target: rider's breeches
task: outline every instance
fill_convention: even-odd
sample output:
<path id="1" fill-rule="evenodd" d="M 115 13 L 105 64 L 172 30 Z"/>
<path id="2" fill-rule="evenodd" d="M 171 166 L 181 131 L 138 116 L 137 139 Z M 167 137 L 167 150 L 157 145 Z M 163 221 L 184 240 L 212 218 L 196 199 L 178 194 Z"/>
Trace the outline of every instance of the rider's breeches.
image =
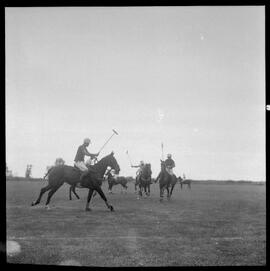
<path id="1" fill-rule="evenodd" d="M 82 171 L 88 171 L 88 169 L 84 163 L 83 161 L 79 161 L 74 163 L 76 164 L 75 165 Z"/>
<path id="2" fill-rule="evenodd" d="M 172 168 L 166 167 L 166 171 L 171 175 L 174 175 L 173 170 Z"/>

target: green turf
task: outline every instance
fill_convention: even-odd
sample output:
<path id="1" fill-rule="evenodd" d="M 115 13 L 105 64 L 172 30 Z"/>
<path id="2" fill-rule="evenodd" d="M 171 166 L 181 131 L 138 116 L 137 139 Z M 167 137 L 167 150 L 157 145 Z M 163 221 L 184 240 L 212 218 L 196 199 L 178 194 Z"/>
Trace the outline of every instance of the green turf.
<path id="1" fill-rule="evenodd" d="M 100 197 L 96 196 L 91 203 L 92 212 L 84 212 L 87 190 L 83 189 L 76 189 L 82 199 L 69 201 L 68 196 L 68 184 L 61 187 L 52 198 L 51 204 L 52 210 L 43 209 L 47 194 L 43 197 L 40 207 L 30 207 L 31 202 L 36 199 L 41 188 L 47 182 L 15 181 L 7 181 L 7 239 L 18 242 L 21 247 L 21 254 L 6 257 L 9 263 L 25 263 L 58 265 L 65 261 L 71 260 L 85 266 L 187 266 L 238 265 L 266 265 L 266 210 L 265 185 L 239 184 L 229 185 L 207 184 L 195 184 L 190 191 L 185 187 L 182 191 L 178 183 L 170 201 L 159 202 L 159 191 L 157 183 L 151 186 L 151 197 L 138 200 L 134 193 L 134 186 L 130 182 L 127 194 L 120 194 L 120 187 L 114 187 L 114 194 L 107 194 L 107 184 L 103 183 L 103 188 L 109 201 L 115 207 L 115 212 L 110 212 Z"/>

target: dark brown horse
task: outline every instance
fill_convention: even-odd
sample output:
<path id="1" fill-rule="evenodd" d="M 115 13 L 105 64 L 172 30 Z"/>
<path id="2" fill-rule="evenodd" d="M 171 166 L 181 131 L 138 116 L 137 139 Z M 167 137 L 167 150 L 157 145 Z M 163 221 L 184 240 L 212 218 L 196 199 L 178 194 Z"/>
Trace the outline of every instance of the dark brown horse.
<path id="1" fill-rule="evenodd" d="M 69 195 L 69 199 L 72 200 L 72 192 L 75 195 L 77 199 L 80 199 L 79 195 L 76 192 L 76 188 L 85 188 L 80 186 L 76 183 L 75 183 L 71 185 L 70 184 Z M 89 171 L 93 171 L 93 165 L 88 164 L 86 165 Z M 94 190 L 92 197 L 95 197 L 97 192 L 95 191 Z M 103 181 L 105 181 L 105 179 L 103 176 Z"/>
<path id="2" fill-rule="evenodd" d="M 139 195 L 142 196 L 142 191 L 143 189 L 145 193 L 148 197 L 150 195 L 150 191 L 151 177 L 152 174 L 151 165 L 152 164 L 149 163 L 145 164 L 140 175 L 139 176 L 138 180 L 139 182 Z"/>
<path id="3" fill-rule="evenodd" d="M 183 186 L 183 185 L 187 185 L 190 190 L 191 188 L 191 180 L 189 179 L 182 179 L 180 175 L 178 178 L 178 179 L 181 186 L 181 190 Z"/>
<path id="4" fill-rule="evenodd" d="M 166 169 L 165 162 L 161 160 L 161 171 L 156 180 L 155 181 L 156 183 L 159 179 L 160 195 L 160 199 L 161 203 L 163 200 L 163 196 L 165 188 L 167 191 L 167 198 L 168 200 L 171 198 L 174 187 L 177 182 L 177 178 L 174 174 L 172 175 L 169 174 Z M 171 190 L 168 189 L 171 188 Z"/>
<path id="5" fill-rule="evenodd" d="M 127 186 L 127 179 L 123 176 L 115 176 L 111 174 L 111 171 L 110 171 L 105 175 L 107 175 L 108 185 L 109 194 L 110 193 L 112 193 L 112 187 L 116 185 L 120 184 L 122 188 L 126 192 L 128 187 Z M 123 191 L 122 189 L 121 193 Z"/>
<path id="6" fill-rule="evenodd" d="M 103 192 L 101 188 L 102 179 L 105 172 L 108 166 L 109 166 L 115 170 L 116 174 L 119 174 L 120 168 L 114 156 L 114 152 L 104 157 L 92 167 L 91 171 L 81 180 L 80 179 L 81 172 L 74 167 L 64 165 L 55 167 L 49 172 L 48 177 L 48 185 L 41 189 L 38 199 L 34 202 L 32 202 L 32 206 L 39 204 L 41 200 L 42 196 L 45 192 L 49 191 L 46 203 L 46 207 L 49 208 L 50 199 L 57 190 L 65 183 L 72 185 L 70 186 L 78 185 L 81 187 L 89 189 L 85 211 L 90 211 L 89 205 L 93 192 L 96 191 L 101 197 L 104 201 L 107 207 L 112 211 L 114 210 L 112 205 L 109 204 L 106 197 Z"/>

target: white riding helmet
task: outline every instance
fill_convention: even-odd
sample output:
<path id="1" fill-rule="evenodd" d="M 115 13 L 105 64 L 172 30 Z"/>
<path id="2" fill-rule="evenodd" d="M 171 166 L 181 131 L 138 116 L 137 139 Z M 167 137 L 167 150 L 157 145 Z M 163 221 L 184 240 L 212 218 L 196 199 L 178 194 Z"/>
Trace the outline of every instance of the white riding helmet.
<path id="1" fill-rule="evenodd" d="M 84 141 L 84 143 L 90 144 L 91 142 L 92 141 L 88 138 L 85 138 Z"/>
<path id="2" fill-rule="evenodd" d="M 167 154 L 167 157 L 170 158 L 171 158 L 172 155 L 171 154 Z"/>

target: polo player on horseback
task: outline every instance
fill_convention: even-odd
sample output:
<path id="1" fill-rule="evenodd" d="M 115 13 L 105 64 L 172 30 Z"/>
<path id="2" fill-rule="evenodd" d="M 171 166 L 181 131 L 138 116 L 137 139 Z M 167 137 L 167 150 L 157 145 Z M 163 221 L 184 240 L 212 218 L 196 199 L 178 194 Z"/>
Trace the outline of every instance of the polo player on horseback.
<path id="1" fill-rule="evenodd" d="M 85 138 L 83 142 L 83 144 L 78 147 L 76 155 L 74 161 L 75 161 L 74 165 L 82 171 L 84 173 L 80 176 L 80 180 L 82 180 L 88 173 L 88 169 L 84 161 L 85 154 L 86 156 L 90 156 L 91 159 L 95 159 L 99 154 L 99 152 L 94 154 L 89 153 L 87 149 L 87 148 L 91 142 L 92 141 L 88 138 Z"/>
<path id="2" fill-rule="evenodd" d="M 169 174 L 172 176 L 174 175 L 173 170 L 174 166 L 175 168 L 175 163 L 173 159 L 171 158 L 172 156 L 171 154 L 167 154 L 167 159 L 164 161 L 165 169 L 168 173 Z M 162 170 L 157 177 L 155 181 L 155 183 L 159 180 L 162 174 Z M 161 161 L 162 163 L 162 160 Z"/>
<path id="3" fill-rule="evenodd" d="M 139 165 L 131 165 L 132 168 L 138 168 L 138 170 L 136 172 L 136 180 L 139 179 L 140 176 L 145 165 L 144 161 L 142 160 L 141 160 Z"/>
<path id="4" fill-rule="evenodd" d="M 170 175 L 174 175 L 173 170 L 174 166 L 175 168 L 175 163 L 173 159 L 171 158 L 172 156 L 173 155 L 169 154 L 168 153 L 167 158 L 164 163 L 165 163 L 165 166 L 167 171 Z"/>

